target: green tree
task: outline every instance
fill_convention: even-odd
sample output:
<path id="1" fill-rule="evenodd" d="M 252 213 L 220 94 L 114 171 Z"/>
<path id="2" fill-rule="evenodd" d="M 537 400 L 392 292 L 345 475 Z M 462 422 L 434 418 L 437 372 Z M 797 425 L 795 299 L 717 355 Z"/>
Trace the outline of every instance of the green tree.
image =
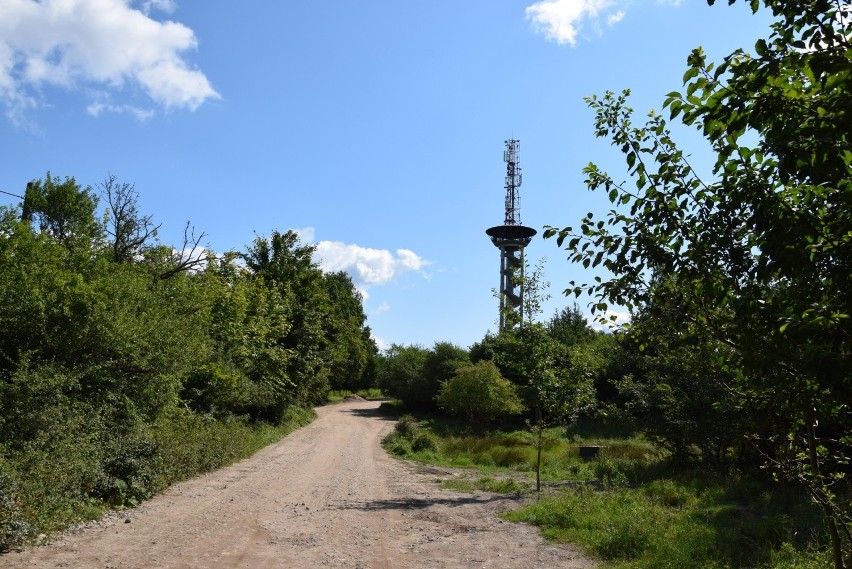
<path id="1" fill-rule="evenodd" d="M 767 39 L 756 42 L 754 55 L 738 49 L 716 67 L 697 49 L 689 56 L 684 93 L 670 93 L 665 103 L 671 116 L 700 129 L 717 157 L 712 180 L 701 179 L 674 140 L 664 119 L 653 112 L 643 126 L 634 126 L 625 94 L 587 100 L 596 113 L 595 134 L 608 138 L 624 153 L 632 184 L 620 183 L 591 163 L 585 170 L 589 189 L 604 189 L 616 208 L 602 221 L 588 214 L 578 230 L 548 228 L 546 235 L 567 243 L 572 259 L 587 266 L 604 266 L 613 276 L 589 285 L 572 285 L 568 292 L 586 291 L 598 297 L 598 311 L 610 302 L 634 308 L 658 305 L 677 315 L 670 333 L 686 336 L 699 330 L 730 349 L 728 361 L 718 363 L 736 371 L 728 396 L 748 406 L 766 411 L 774 432 L 743 432 L 759 440 L 758 447 L 779 475 L 802 484 L 824 512 L 835 568 L 852 567 L 852 535 L 845 477 L 852 444 L 852 376 L 852 325 L 849 317 L 852 306 L 852 136 L 852 52 L 849 3 L 824 0 L 802 3 L 768 0 L 762 3 L 777 16 Z"/>
<path id="2" fill-rule="evenodd" d="M 442 382 L 437 398 L 439 407 L 469 420 L 476 429 L 482 429 L 489 423 L 500 418 L 521 413 L 524 407 L 514 385 L 503 377 L 494 363 L 490 361 L 482 361 L 478 363 L 458 368 L 451 378 Z"/>
<path id="3" fill-rule="evenodd" d="M 369 334 L 364 334 L 366 315 L 363 308 L 362 296 L 355 287 L 349 275 L 344 272 L 324 274 L 324 283 L 329 302 L 325 317 L 326 349 L 329 356 L 330 380 L 332 389 L 347 389 L 353 391 L 363 387 L 362 379 L 372 358 L 376 351 L 375 343 Z"/>
<path id="4" fill-rule="evenodd" d="M 329 308 L 329 299 L 322 272 L 312 258 L 316 247 L 300 243 L 297 233 L 290 231 L 283 233 L 274 230 L 269 238 L 258 237 L 242 256 L 251 272 L 262 279 L 266 286 L 278 296 L 280 305 L 286 308 L 286 316 L 290 324 L 286 333 L 276 339 L 276 345 L 292 352 L 293 357 L 289 359 L 285 372 L 294 388 L 293 401 L 299 404 L 318 404 L 325 400 L 330 385 L 331 369 L 329 365 L 330 357 L 326 350 L 328 346 L 328 339 L 325 332 L 326 318 Z"/>
<path id="5" fill-rule="evenodd" d="M 503 333 L 513 334 L 516 349 L 511 361 L 504 361 L 504 365 L 514 368 L 516 374 L 524 379 L 524 390 L 526 405 L 534 412 L 530 426 L 536 438 L 537 459 L 536 474 L 536 490 L 541 491 L 541 456 L 544 443 L 544 432 L 550 427 L 569 424 L 595 406 L 594 376 L 582 365 L 572 365 L 570 352 L 567 348 L 550 337 L 544 324 L 537 322 L 527 323 L 516 330 Z"/>
<path id="6" fill-rule="evenodd" d="M 54 178 L 48 172 L 44 180 L 36 180 L 29 183 L 25 192 L 22 217 L 25 222 L 33 221 L 38 224 L 40 230 L 49 235 L 71 252 L 75 253 L 88 250 L 99 245 L 102 238 L 100 227 L 95 216 L 98 200 L 89 187 L 83 188 L 72 177 L 66 177 L 64 181 Z"/>
<path id="7" fill-rule="evenodd" d="M 416 407 L 418 402 L 422 401 L 423 386 L 425 382 L 423 372 L 425 360 L 430 352 L 421 346 L 412 345 L 408 346 L 393 344 L 381 354 L 377 372 L 379 385 L 382 391 L 393 397 L 400 399 L 408 405 Z"/>
<path id="8" fill-rule="evenodd" d="M 298 390 L 289 374 L 295 352 L 283 344 L 282 339 L 291 333 L 292 322 L 290 316 L 293 299 L 283 295 L 282 289 L 269 286 L 263 277 L 249 273 L 235 262 L 235 255 L 229 254 L 207 268 L 199 277 L 206 279 L 211 290 L 211 316 L 207 331 L 214 346 L 214 353 L 197 368 L 184 387 L 184 396 L 193 408 L 201 412 L 222 412 L 249 416 L 256 421 L 279 422 L 290 405 L 298 404 Z"/>
<path id="9" fill-rule="evenodd" d="M 756 426 L 769 424 L 757 409 L 744 407 L 729 397 L 727 386 L 734 383 L 736 371 L 721 365 L 721 360 L 731 360 L 730 347 L 699 333 L 683 338 L 670 334 L 681 324 L 669 322 L 672 315 L 639 311 L 632 320 L 632 333 L 621 338 L 622 357 L 628 360 L 626 368 L 613 381 L 618 393 L 617 399 L 636 427 L 648 438 L 669 451 L 675 464 L 700 461 L 703 468 L 711 468 L 724 473 L 733 465 L 755 466 L 760 464 L 742 436 L 747 422 Z M 654 343 L 642 344 L 641 337 L 655 337 Z"/>
<path id="10" fill-rule="evenodd" d="M 578 304 L 574 303 L 571 307 L 565 307 L 555 312 L 553 316 L 546 323 L 547 330 L 550 336 L 561 343 L 570 346 L 578 344 L 587 340 L 595 334 L 581 310 Z"/>
<path id="11" fill-rule="evenodd" d="M 549 285 L 543 277 L 544 264 L 541 260 L 533 271 L 525 270 L 523 280 L 525 321 L 515 324 L 516 314 L 511 310 L 504 319 L 511 324 L 496 336 L 487 336 L 483 343 L 472 347 L 471 358 L 475 361 L 485 358 L 493 359 L 503 376 L 519 386 L 526 406 L 531 412 L 530 428 L 535 436 L 537 453 L 536 478 L 536 491 L 541 489 L 541 458 L 544 441 L 544 432 L 550 427 L 569 424 L 582 414 L 591 410 L 595 404 L 594 374 L 590 370 L 591 359 L 585 353 L 577 351 L 575 361 L 571 361 L 574 347 L 557 340 L 544 323 L 533 321 L 540 315 L 544 302 L 549 296 L 545 291 Z"/>
<path id="12" fill-rule="evenodd" d="M 422 384 L 418 394 L 418 405 L 427 408 L 436 406 L 436 398 L 440 389 L 441 383 L 454 376 L 458 368 L 470 365 L 470 359 L 466 350 L 450 342 L 437 341 L 429 351 L 423 363 Z"/>

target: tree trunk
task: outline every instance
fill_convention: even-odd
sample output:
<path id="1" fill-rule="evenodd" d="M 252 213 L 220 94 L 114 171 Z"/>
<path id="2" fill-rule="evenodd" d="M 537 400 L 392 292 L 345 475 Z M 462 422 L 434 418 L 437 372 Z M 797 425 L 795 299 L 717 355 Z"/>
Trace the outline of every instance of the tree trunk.
<path id="1" fill-rule="evenodd" d="M 541 407 L 536 407 L 536 418 L 537 440 L 536 446 L 537 450 L 536 475 L 536 492 L 540 494 L 541 484 L 541 458 L 542 452 L 543 430 L 541 414 Z"/>
<path id="2" fill-rule="evenodd" d="M 812 472 L 811 493 L 822 509 L 827 529 L 831 540 L 832 552 L 832 557 L 835 569 L 847 569 L 844 562 L 842 548 L 842 541 L 838 529 L 835 513 L 829 502 L 829 498 L 825 491 L 824 482 L 821 473 L 813 420 L 807 427 L 807 443 L 810 463 Z"/>

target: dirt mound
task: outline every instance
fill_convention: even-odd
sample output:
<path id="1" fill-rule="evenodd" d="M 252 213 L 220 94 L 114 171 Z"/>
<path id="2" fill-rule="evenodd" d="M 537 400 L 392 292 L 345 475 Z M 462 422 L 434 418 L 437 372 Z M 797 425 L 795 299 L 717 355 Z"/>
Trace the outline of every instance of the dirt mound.
<path id="1" fill-rule="evenodd" d="M 346 396 L 343 399 L 344 402 L 364 402 L 368 400 L 358 395 L 353 393 Z"/>

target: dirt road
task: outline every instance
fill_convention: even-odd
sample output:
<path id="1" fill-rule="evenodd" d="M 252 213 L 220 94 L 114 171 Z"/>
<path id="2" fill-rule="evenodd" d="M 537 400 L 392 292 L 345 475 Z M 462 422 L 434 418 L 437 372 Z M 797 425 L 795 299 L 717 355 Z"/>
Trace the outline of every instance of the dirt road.
<path id="1" fill-rule="evenodd" d="M 500 521 L 495 514 L 514 505 L 510 499 L 484 494 L 462 494 L 439 489 L 435 480 L 449 475 L 444 471 L 393 460 L 379 447 L 379 440 L 394 424 L 375 413 L 376 402 L 352 402 L 318 408 L 319 419 L 247 460 L 175 486 L 136 509 L 116 515 L 68 535 L 51 545 L 0 555 L 0 566 L 7 568 L 297 568 L 331 567 L 352 568 L 585 568 L 593 565 L 573 548 L 544 544 L 534 528 Z"/>

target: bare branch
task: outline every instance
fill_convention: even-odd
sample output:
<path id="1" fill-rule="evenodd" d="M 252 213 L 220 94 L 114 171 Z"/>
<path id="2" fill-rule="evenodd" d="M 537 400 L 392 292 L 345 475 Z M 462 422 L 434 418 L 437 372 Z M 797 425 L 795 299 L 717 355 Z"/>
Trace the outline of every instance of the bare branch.
<path id="1" fill-rule="evenodd" d="M 138 200 L 139 196 L 134 184 L 118 183 L 116 176 L 110 174 L 104 182 L 99 185 L 101 192 L 108 204 L 107 216 L 104 222 L 106 232 L 110 239 L 110 244 L 113 254 L 113 260 L 118 263 L 130 263 L 139 256 L 148 241 L 154 239 L 161 224 L 154 224 L 152 215 L 141 216 L 138 211 Z"/>
<path id="2" fill-rule="evenodd" d="M 200 245 L 202 241 L 207 235 L 204 231 L 196 236 L 194 227 L 188 220 L 184 229 L 184 234 L 182 248 L 174 250 L 171 259 L 172 266 L 164 272 L 158 275 L 159 280 L 165 280 L 181 272 L 198 270 L 204 267 L 207 261 L 206 248 Z"/>

